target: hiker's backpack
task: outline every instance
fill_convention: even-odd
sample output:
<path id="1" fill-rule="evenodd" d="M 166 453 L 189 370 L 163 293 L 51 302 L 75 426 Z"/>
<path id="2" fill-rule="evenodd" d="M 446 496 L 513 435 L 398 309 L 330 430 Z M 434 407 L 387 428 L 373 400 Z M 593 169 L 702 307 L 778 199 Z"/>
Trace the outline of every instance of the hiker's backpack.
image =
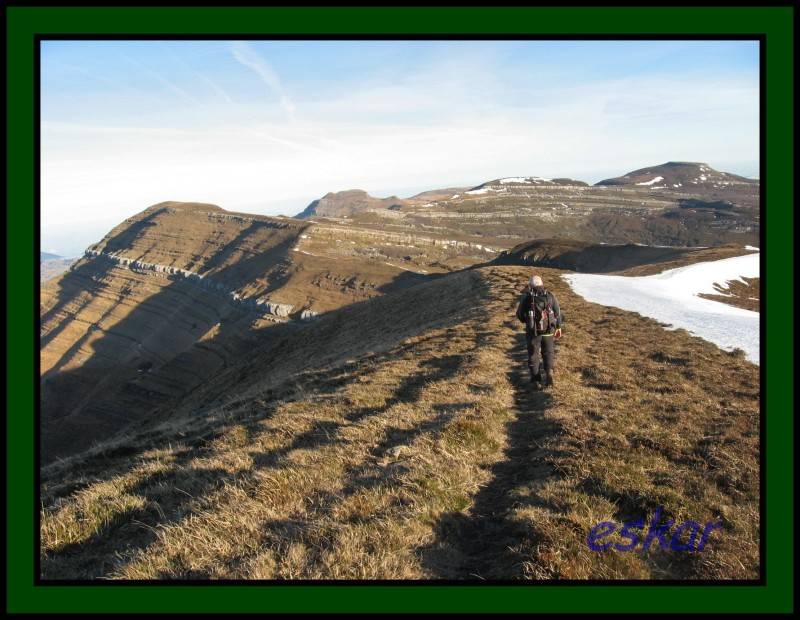
<path id="1" fill-rule="evenodd" d="M 530 290 L 531 300 L 531 305 L 528 314 L 527 327 L 536 335 L 546 334 L 555 329 L 557 321 L 550 300 L 550 296 L 547 291 L 542 289 L 538 291 L 534 290 Z"/>

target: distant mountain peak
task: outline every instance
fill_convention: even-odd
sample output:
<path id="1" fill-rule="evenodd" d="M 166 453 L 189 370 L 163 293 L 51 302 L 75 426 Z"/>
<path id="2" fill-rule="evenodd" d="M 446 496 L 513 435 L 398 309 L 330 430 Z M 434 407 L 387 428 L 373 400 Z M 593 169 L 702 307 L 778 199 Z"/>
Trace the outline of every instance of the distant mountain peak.
<path id="1" fill-rule="evenodd" d="M 385 198 L 377 198 L 370 195 L 365 191 L 360 189 L 352 189 L 336 192 L 329 192 L 322 197 L 311 202 L 302 212 L 294 217 L 304 219 L 316 216 L 321 217 L 338 217 L 349 216 L 360 212 L 374 210 L 383 210 L 400 207 L 406 202 L 396 196 L 392 196 Z"/>
<path id="2" fill-rule="evenodd" d="M 718 171 L 703 162 L 692 162 L 670 161 L 663 164 L 635 170 L 622 176 L 603 180 L 595 184 L 599 186 L 640 186 L 654 189 L 671 188 L 701 188 L 706 187 L 717 188 L 744 183 L 751 184 L 757 181 L 729 173 Z"/>

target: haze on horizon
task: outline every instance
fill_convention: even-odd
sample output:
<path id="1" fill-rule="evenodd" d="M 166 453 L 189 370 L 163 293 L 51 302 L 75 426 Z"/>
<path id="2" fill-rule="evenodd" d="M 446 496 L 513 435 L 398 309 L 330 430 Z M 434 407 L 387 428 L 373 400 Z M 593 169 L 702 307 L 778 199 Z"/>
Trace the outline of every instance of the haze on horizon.
<path id="1" fill-rule="evenodd" d="M 752 177 L 759 173 L 759 49 L 753 41 L 44 41 L 41 56 L 41 193 L 42 251 L 75 256 L 125 218 L 163 200 L 212 202 L 226 209 L 257 213 L 295 215 L 314 199 L 330 191 L 358 188 L 377 196 L 408 196 L 424 190 L 457 185 L 475 185 L 494 178 L 520 175 L 565 176 L 591 182 L 671 160 L 703 161 L 716 169 Z"/>

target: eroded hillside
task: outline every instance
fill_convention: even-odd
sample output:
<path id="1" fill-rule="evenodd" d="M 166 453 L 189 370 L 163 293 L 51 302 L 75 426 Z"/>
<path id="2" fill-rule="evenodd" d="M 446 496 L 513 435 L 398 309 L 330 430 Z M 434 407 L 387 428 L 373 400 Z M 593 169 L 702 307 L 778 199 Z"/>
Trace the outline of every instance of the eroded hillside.
<path id="1" fill-rule="evenodd" d="M 404 266 L 403 256 L 381 254 L 376 243 L 383 242 L 388 251 L 400 246 L 396 239 L 368 231 L 367 237 L 290 218 L 275 218 L 228 212 L 213 205 L 162 202 L 125 221 L 94 246 L 62 276 L 41 285 L 42 447 L 45 461 L 88 447 L 91 443 L 148 416 L 157 407 L 176 400 L 246 354 L 253 345 L 276 335 L 267 328 L 291 329 L 308 317 L 414 284 L 424 278 L 421 269 Z M 443 257 L 448 248 L 436 248 Z"/>
<path id="2" fill-rule="evenodd" d="M 589 303 L 571 292 L 556 270 L 541 269 L 547 285 L 559 296 L 568 319 L 566 334 L 558 345 L 557 387 L 544 393 L 532 393 L 526 384 L 523 339 L 512 312 L 529 270 L 514 266 L 492 266 L 460 272 L 328 313 L 316 321 L 265 342 L 187 398 L 161 424 L 144 424 L 124 437 L 45 468 L 42 473 L 42 576 L 46 578 L 343 578 L 476 578 L 754 578 L 759 568 L 758 465 L 759 375 L 755 366 L 704 341 L 635 314 Z M 665 519 L 723 523 L 702 552 L 589 550 L 586 535 L 599 522 L 647 519 L 661 506 Z"/>

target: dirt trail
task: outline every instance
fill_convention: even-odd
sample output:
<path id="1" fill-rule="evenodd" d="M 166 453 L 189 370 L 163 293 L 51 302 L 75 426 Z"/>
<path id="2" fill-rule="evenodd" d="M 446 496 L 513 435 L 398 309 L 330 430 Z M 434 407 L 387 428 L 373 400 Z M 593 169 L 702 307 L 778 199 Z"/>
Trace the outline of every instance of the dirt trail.
<path id="1" fill-rule="evenodd" d="M 510 579 L 530 577 L 532 557 L 524 548 L 534 542 L 530 537 L 535 534 L 529 526 L 515 518 L 514 511 L 522 502 L 540 507 L 544 511 L 551 510 L 547 502 L 537 496 L 537 489 L 559 473 L 552 461 L 550 444 L 562 431 L 558 420 L 549 415 L 557 388 L 533 391 L 529 377 L 524 332 L 514 315 L 524 277 L 520 272 L 500 269 L 489 271 L 492 294 L 493 324 L 498 334 L 498 346 L 503 352 L 498 370 L 511 390 L 512 401 L 501 427 L 505 442 L 488 471 L 489 479 L 474 496 L 472 504 L 467 511 L 444 515 L 440 520 L 437 531 L 438 561 L 429 557 L 428 563 L 435 577 L 453 579 Z M 459 556 L 459 561 L 446 566 L 442 560 Z M 563 357 L 562 346 L 557 343 L 557 357 Z"/>

